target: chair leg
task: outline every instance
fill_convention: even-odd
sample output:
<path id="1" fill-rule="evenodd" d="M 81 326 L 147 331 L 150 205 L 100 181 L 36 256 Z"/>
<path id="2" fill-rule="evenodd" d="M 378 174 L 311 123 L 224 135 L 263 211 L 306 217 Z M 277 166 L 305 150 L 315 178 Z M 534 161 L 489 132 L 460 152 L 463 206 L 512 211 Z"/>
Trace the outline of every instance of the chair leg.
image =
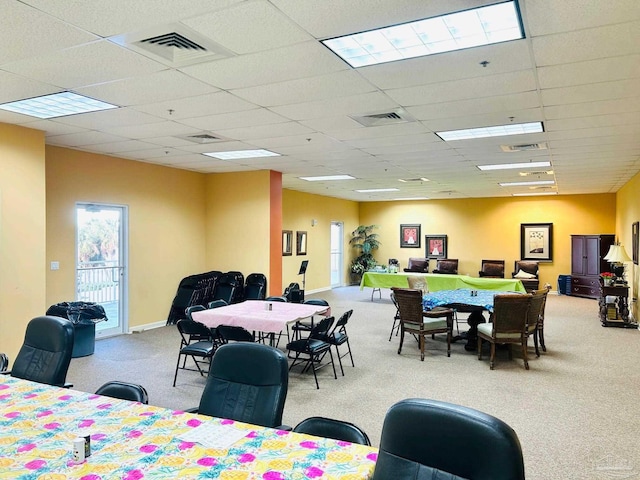
<path id="1" fill-rule="evenodd" d="M 424 334 L 420 334 L 419 337 L 419 342 L 421 354 L 421 361 L 424 361 L 425 351 L 425 336 Z"/>
<path id="2" fill-rule="evenodd" d="M 540 354 L 538 344 L 538 339 L 537 328 L 536 328 L 533 333 L 534 342 L 535 352 L 537 357 L 540 357 Z"/>
<path id="3" fill-rule="evenodd" d="M 527 353 L 527 347 L 528 347 L 527 343 L 527 339 L 526 336 L 522 343 L 522 347 L 524 363 L 526 371 L 527 370 L 529 370 L 528 358 Z"/>
<path id="4" fill-rule="evenodd" d="M 344 376 L 344 372 L 341 360 L 341 356 L 338 347 L 338 345 L 335 345 L 337 355 L 339 362 L 340 368 L 342 375 L 343 376 Z"/>
<path id="5" fill-rule="evenodd" d="M 401 354 L 401 350 L 403 345 L 404 335 L 404 329 L 401 325 L 401 330 L 400 341 L 398 351 L 398 352 L 396 353 Z"/>
<path id="6" fill-rule="evenodd" d="M 180 363 L 180 359 L 181 355 L 179 355 L 178 358 L 175 371 L 173 383 L 173 387 L 175 387 L 176 383 L 177 375 Z M 186 359 L 186 356 L 185 357 Z"/>
<path id="7" fill-rule="evenodd" d="M 351 350 L 350 345 L 350 341 L 349 343 L 348 337 L 346 341 L 346 342 L 348 350 L 348 354 L 349 354 L 352 365 L 352 367 L 356 368 L 355 367 L 355 366 Z"/>
<path id="8" fill-rule="evenodd" d="M 389 340 L 390 342 L 394 332 L 395 332 L 397 336 L 399 326 L 398 324 L 399 320 L 398 318 L 394 318 L 394 321 L 391 330 L 389 338 Z"/>
<path id="9" fill-rule="evenodd" d="M 482 358 L 482 339 L 478 336 L 477 340 L 477 344 L 478 358 L 480 361 Z"/>
<path id="10" fill-rule="evenodd" d="M 495 365 L 495 359 L 496 345 L 493 341 L 491 344 L 490 357 L 490 369 L 493 370 Z"/>
<path id="11" fill-rule="evenodd" d="M 538 331 L 539 339 L 541 347 L 543 352 L 546 352 L 546 348 L 544 340 L 544 328 L 539 328 Z"/>

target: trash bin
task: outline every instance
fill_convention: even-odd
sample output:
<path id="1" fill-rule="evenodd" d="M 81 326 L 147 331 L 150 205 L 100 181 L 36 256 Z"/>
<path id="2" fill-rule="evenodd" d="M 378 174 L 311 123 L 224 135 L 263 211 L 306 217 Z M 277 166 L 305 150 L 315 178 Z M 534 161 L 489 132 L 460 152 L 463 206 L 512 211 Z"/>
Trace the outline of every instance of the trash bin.
<path id="1" fill-rule="evenodd" d="M 63 302 L 50 306 L 46 312 L 46 315 L 56 316 L 68 319 L 74 324 L 74 345 L 72 354 L 72 358 L 87 356 L 94 354 L 95 344 L 95 333 L 96 323 L 108 320 L 103 307 L 97 303 L 87 302 Z"/>

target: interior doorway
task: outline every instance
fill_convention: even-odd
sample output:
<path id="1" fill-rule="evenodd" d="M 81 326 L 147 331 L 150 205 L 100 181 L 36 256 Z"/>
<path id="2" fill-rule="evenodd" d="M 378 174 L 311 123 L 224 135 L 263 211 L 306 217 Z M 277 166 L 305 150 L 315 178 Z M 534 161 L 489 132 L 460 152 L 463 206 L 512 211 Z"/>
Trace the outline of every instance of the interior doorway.
<path id="1" fill-rule="evenodd" d="M 76 203 L 76 301 L 96 302 L 104 307 L 108 321 L 96 323 L 96 338 L 126 333 L 128 326 L 126 294 L 127 274 L 127 206 L 87 203 Z"/>
<path id="2" fill-rule="evenodd" d="M 331 222 L 330 231 L 330 262 L 331 284 L 332 288 L 343 286 L 343 277 L 344 273 L 343 264 L 343 224 L 340 222 Z"/>

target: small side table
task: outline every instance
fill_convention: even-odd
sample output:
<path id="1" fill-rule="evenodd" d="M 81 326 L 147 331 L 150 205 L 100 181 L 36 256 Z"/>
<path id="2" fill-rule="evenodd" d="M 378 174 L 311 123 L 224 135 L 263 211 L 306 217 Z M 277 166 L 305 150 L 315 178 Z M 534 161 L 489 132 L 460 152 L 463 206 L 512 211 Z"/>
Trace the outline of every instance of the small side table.
<path id="1" fill-rule="evenodd" d="M 610 326 L 628 328 L 638 328 L 638 323 L 629 320 L 628 297 L 629 286 L 625 285 L 613 285 L 611 286 L 601 286 L 601 295 L 599 299 L 599 310 L 602 326 L 608 327 Z M 607 304 L 607 297 L 616 297 L 616 302 L 612 304 Z"/>

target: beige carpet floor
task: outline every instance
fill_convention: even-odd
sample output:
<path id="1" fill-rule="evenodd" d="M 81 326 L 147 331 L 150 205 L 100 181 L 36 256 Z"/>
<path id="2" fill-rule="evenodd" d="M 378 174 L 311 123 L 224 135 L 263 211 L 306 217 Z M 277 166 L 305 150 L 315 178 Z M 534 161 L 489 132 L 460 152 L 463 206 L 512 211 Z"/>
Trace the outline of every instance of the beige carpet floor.
<path id="1" fill-rule="evenodd" d="M 506 351 L 499 351 L 495 370 L 489 370 L 488 353 L 480 362 L 475 353 L 465 352 L 462 341 L 455 343 L 448 359 L 443 335 L 428 341 L 425 361 L 421 363 L 416 341 L 407 338 L 401 355 L 397 355 L 398 337 L 388 340 L 395 309 L 389 299 L 389 290 L 382 290 L 382 299 L 371 300 L 371 290 L 360 291 L 358 287 L 344 287 L 312 296 L 328 300 L 336 317 L 349 308 L 355 310 L 348 326 L 355 362 L 355 369 L 345 357 L 345 376 L 334 380 L 330 367 L 319 371 L 320 390 L 316 390 L 312 374 L 300 374 L 297 366 L 291 373 L 284 422 L 292 426 L 306 417 L 318 415 L 352 421 L 367 431 L 374 445 L 378 445 L 385 412 L 394 402 L 411 397 L 431 398 L 468 406 L 501 418 L 517 432 L 523 448 L 527 476 L 529 480 L 640 478 L 638 447 L 640 436 L 640 334 L 638 330 L 602 327 L 598 321 L 596 300 L 550 294 L 547 305 L 545 332 L 547 351 L 537 358 L 530 347 L 530 370 L 526 371 L 517 352 L 510 361 Z M 198 373 L 180 370 L 176 387 L 171 387 L 180 338 L 173 325 L 134 334 L 98 340 L 94 355 L 73 359 L 67 379 L 79 390 L 94 391 L 104 382 L 114 379 L 141 383 L 148 389 L 151 404 L 179 409 L 197 406 L 205 381 Z"/>

